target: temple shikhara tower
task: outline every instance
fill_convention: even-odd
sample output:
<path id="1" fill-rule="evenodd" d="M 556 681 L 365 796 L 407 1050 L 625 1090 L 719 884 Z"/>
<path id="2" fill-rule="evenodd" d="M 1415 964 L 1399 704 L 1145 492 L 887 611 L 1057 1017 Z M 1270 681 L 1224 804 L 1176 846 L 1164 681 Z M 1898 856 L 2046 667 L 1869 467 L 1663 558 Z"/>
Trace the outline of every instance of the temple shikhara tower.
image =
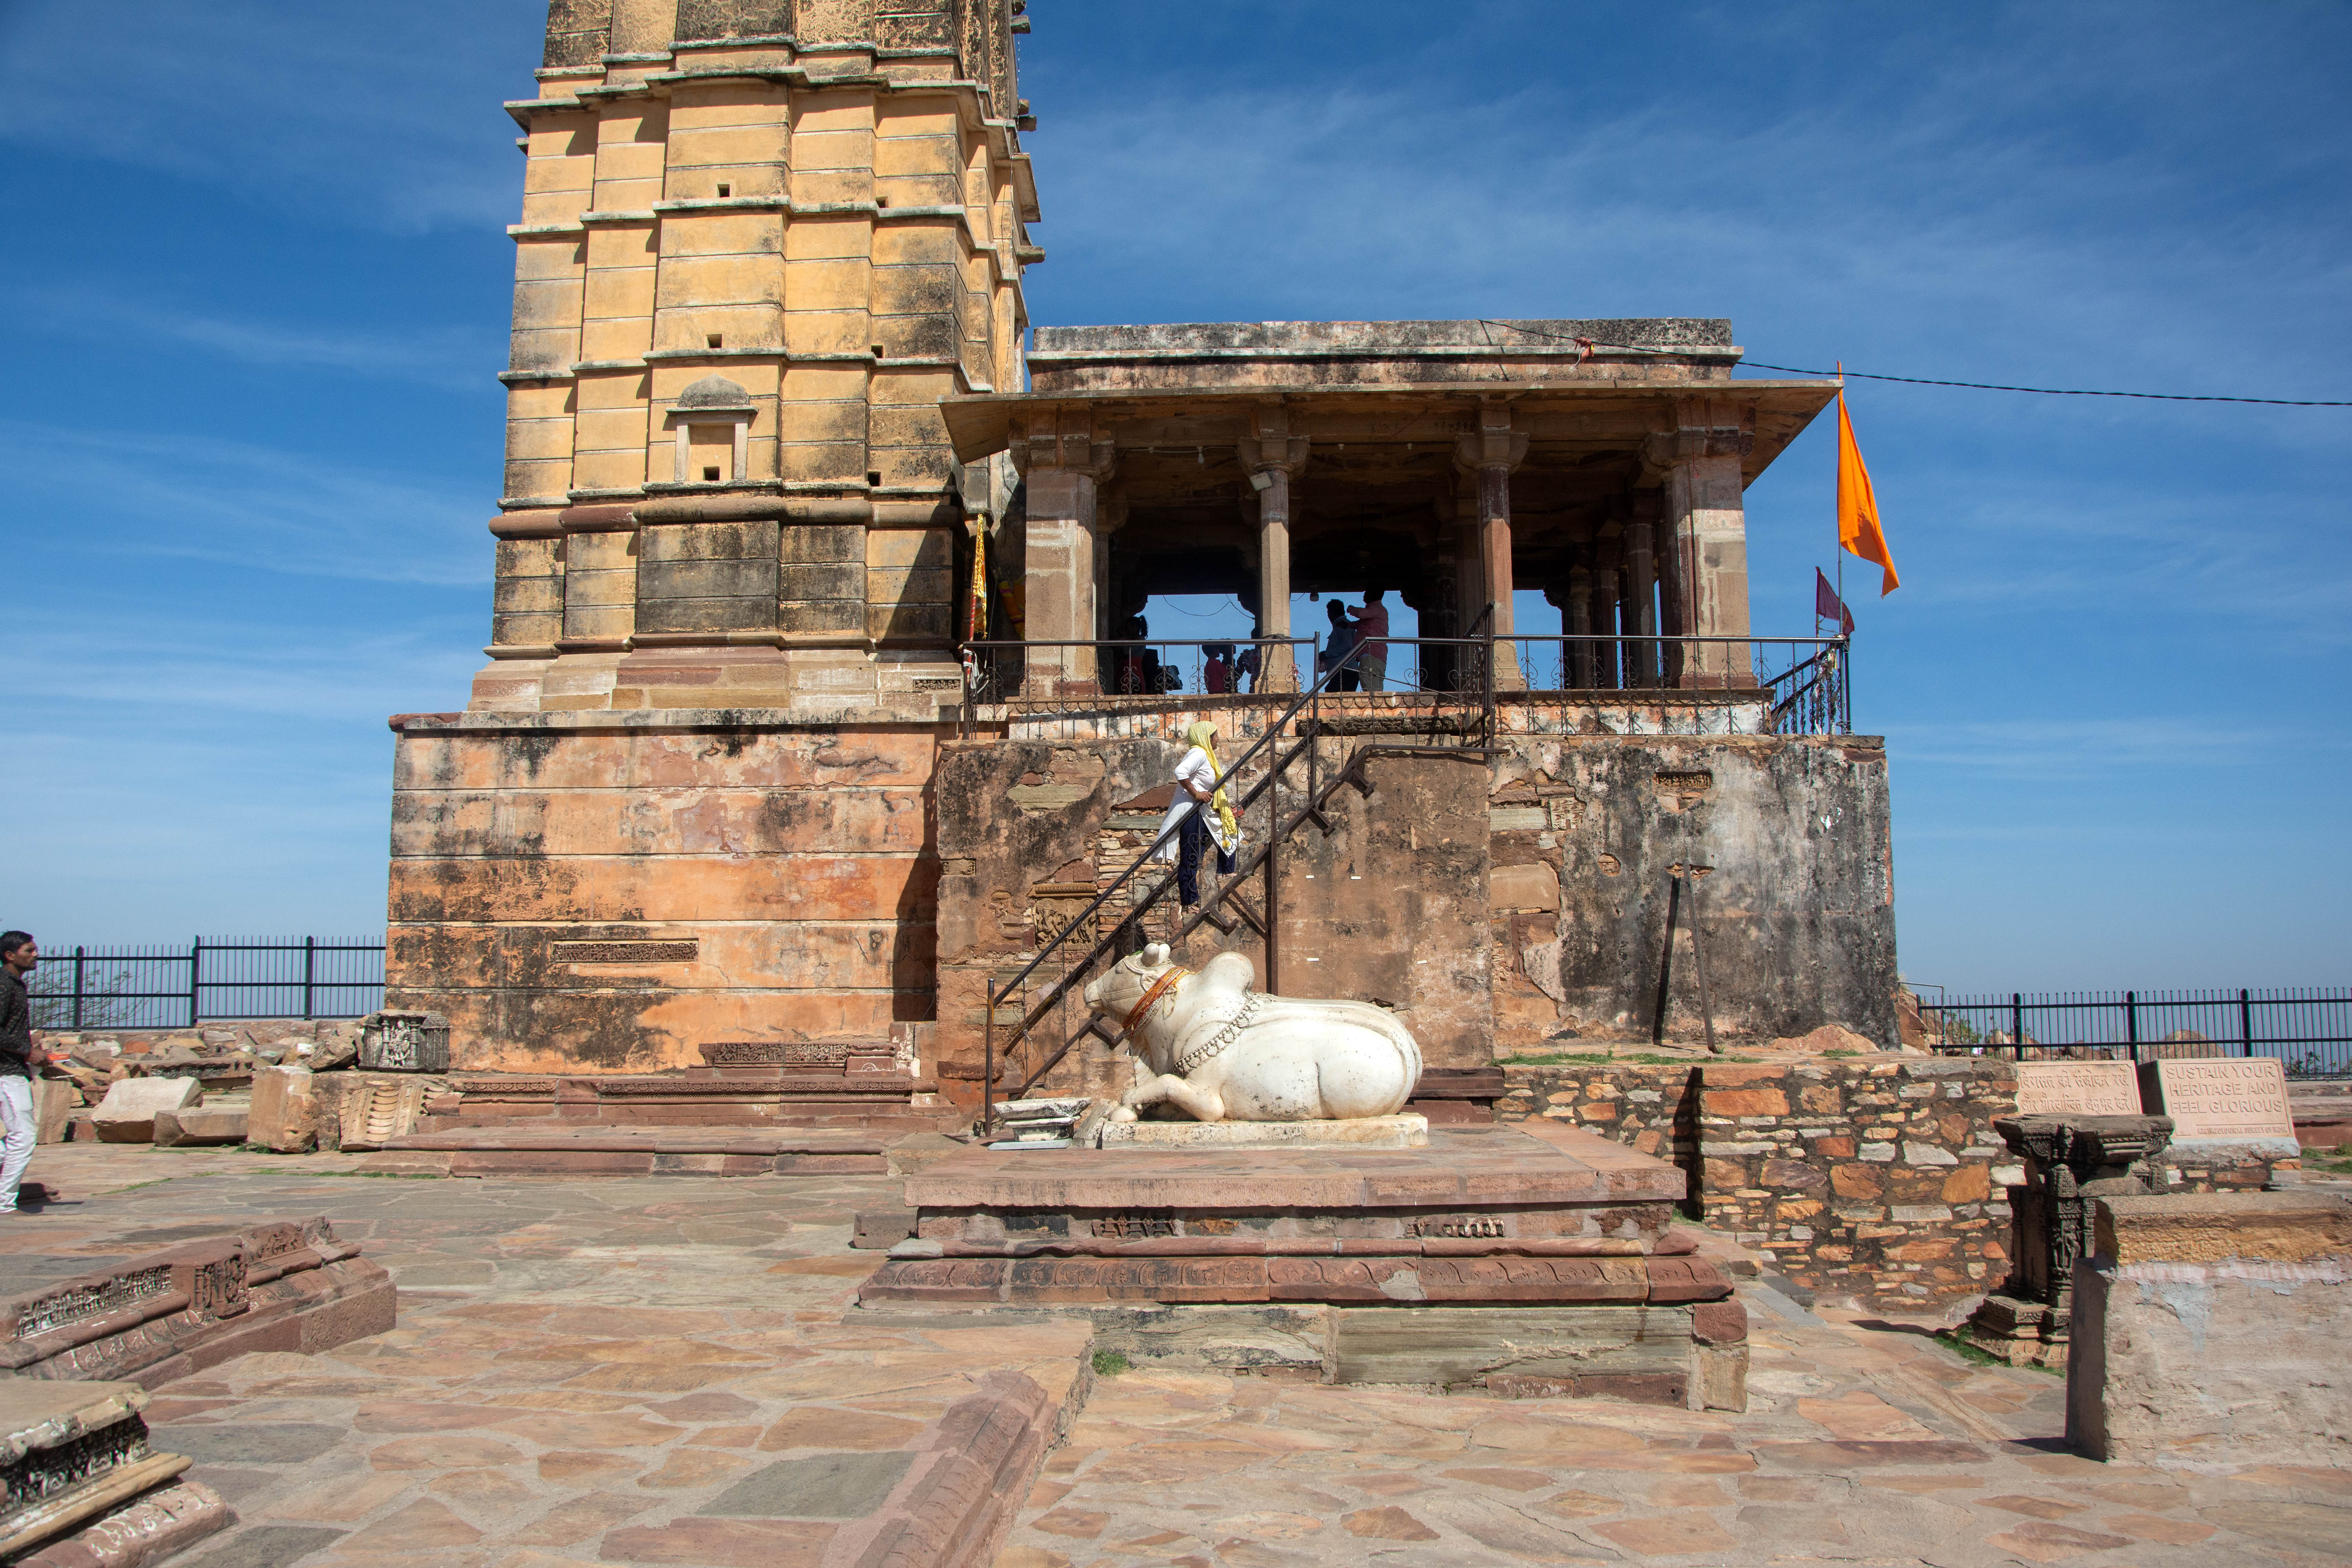
<path id="1" fill-rule="evenodd" d="M 780 1117 L 804 1101 L 933 1110 L 1037 1089 L 1099 1089 L 1121 1069 L 1074 989 L 1146 940 L 1247 952 L 1274 988 L 1384 1004 L 1408 1020 L 1432 1064 L 1424 1097 L 1492 1102 L 1497 1049 L 1553 1038 L 1772 1038 L 1834 1023 L 1891 1039 L 1895 969 L 1885 752 L 1849 730 L 1844 639 L 1777 638 L 1749 623 L 1744 491 L 1833 395 L 1829 383 L 1738 378 L 1730 322 L 1714 319 L 1109 325 L 1030 331 L 1024 271 L 1043 259 L 1013 44 L 1029 25 L 1019 0 L 555 0 L 536 93 L 507 105 L 524 132 L 507 451 L 488 649 L 464 710 L 397 717 L 389 1002 L 445 1014 L 469 1102 L 574 1100 L 614 1116 Z M 1249 850 L 1192 911 L 1143 867 L 1189 723 L 1216 723 Z M 1417 636 L 1393 638 L 1385 691 L 1322 689 L 1292 595 L 1383 593 L 1416 612 Z M 1254 679 L 1203 676 L 1198 650 L 1119 648 L 1151 596 L 1231 593 L 1259 623 Z M 1530 626 L 1528 589 L 1559 614 Z"/>

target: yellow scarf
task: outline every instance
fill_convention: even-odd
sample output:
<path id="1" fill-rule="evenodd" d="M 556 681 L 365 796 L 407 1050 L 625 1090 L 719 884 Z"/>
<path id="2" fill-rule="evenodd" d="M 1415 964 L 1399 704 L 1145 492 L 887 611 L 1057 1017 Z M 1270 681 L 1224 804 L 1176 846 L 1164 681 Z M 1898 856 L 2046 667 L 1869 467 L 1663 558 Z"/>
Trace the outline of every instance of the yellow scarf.
<path id="1" fill-rule="evenodd" d="M 1196 721 L 1187 728 L 1186 739 L 1203 752 L 1213 771 L 1220 779 L 1210 802 L 1223 827 L 1217 836 L 1222 845 L 1230 846 L 1238 842 L 1238 826 L 1222 780 L 1223 769 L 1217 757 L 1213 743 L 1215 733 L 1213 725 L 1206 721 Z"/>

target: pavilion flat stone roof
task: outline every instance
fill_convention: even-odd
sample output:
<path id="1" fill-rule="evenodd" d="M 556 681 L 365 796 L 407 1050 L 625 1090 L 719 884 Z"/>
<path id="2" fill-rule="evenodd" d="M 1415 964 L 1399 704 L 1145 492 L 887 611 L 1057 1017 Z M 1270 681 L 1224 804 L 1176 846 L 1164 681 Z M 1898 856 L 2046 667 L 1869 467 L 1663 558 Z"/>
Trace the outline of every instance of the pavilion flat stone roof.
<path id="1" fill-rule="evenodd" d="M 1604 344 L 1672 350 L 1710 359 L 1737 356 L 1728 319 L 1649 318 L 1584 320 L 1311 321 L 1139 324 L 1036 328 L 1032 362 L 1097 361 L 1144 357 L 1276 358 L 1340 356 L 1523 357 L 1531 353 L 1577 357 L 1584 352 L 1576 340 L 1588 339 L 1599 353 Z"/>

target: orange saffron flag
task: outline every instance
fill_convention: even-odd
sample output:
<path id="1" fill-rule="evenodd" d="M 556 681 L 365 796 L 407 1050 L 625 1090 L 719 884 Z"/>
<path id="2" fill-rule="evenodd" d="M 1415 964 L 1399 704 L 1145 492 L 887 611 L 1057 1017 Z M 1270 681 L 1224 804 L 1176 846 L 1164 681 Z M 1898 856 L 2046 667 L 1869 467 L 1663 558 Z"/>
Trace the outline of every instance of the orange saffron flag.
<path id="1" fill-rule="evenodd" d="M 1881 525 L 1870 476 L 1860 453 L 1841 390 L 1839 396 L 1839 444 L 1836 496 L 1837 518 L 1841 546 L 1847 551 L 1883 568 L 1882 597 L 1901 585 Z"/>

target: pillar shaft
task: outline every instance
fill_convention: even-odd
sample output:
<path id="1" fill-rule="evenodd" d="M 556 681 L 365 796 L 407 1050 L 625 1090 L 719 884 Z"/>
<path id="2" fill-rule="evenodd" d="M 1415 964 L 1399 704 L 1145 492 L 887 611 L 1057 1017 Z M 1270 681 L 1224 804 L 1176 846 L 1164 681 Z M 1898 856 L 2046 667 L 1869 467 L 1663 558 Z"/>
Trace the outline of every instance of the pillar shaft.
<path id="1" fill-rule="evenodd" d="M 1572 637 L 1584 637 L 1592 634 L 1591 607 L 1591 574 L 1589 569 L 1580 566 L 1570 569 L 1565 614 L 1566 632 Z M 1597 658 L 1594 644 L 1572 642 L 1570 646 L 1570 684 L 1578 690 L 1594 689 L 1596 683 Z"/>
<path id="2" fill-rule="evenodd" d="M 1749 630 L 1742 458 L 1752 444 L 1751 413 L 1738 406 L 1689 398 L 1676 405 L 1677 428 L 1651 437 L 1648 454 L 1651 465 L 1663 473 L 1664 516 L 1677 595 L 1681 635 L 1695 637 L 1739 637 Z M 1682 650 L 1680 685 L 1705 688 L 1749 687 L 1756 683 L 1750 644 L 1692 643 Z"/>
<path id="3" fill-rule="evenodd" d="M 1024 695 L 1034 698 L 1099 691 L 1094 640 L 1099 637 L 1097 597 L 1102 580 L 1098 559 L 1099 490 L 1115 471 L 1116 453 L 1110 441 L 1095 431 L 1089 410 L 1045 412 L 1015 439 L 1013 454 L 1026 479 L 1024 635 L 1028 643 L 1064 643 L 1076 646 L 1030 648 L 1026 654 Z"/>
<path id="4" fill-rule="evenodd" d="M 1602 638 L 1618 635 L 1617 571 L 1603 566 L 1593 571 L 1590 616 L 1593 633 Z M 1597 651 L 1596 689 L 1616 689 L 1621 683 L 1621 646 L 1613 643 L 1594 644 Z"/>
<path id="5" fill-rule="evenodd" d="M 1656 577 L 1651 523 L 1635 521 L 1627 524 L 1625 537 L 1628 575 L 1624 634 L 1645 639 L 1658 635 L 1655 612 Z M 1628 645 L 1628 684 L 1646 688 L 1658 685 L 1660 669 L 1657 644 L 1644 641 Z"/>
<path id="6" fill-rule="evenodd" d="M 1292 482 L 1308 460 L 1308 441 L 1289 437 L 1287 409 L 1272 405 L 1255 410 L 1253 421 L 1254 435 L 1240 442 L 1237 456 L 1256 493 L 1258 511 L 1258 621 L 1262 634 L 1270 638 L 1291 637 L 1291 555 Z M 1298 689 L 1298 670 L 1289 647 L 1265 648 L 1255 689 L 1269 691 Z"/>
<path id="7" fill-rule="evenodd" d="M 1500 639 L 1515 630 L 1512 596 L 1514 588 L 1509 475 L 1525 459 L 1529 437 L 1514 430 L 1511 406 L 1500 402 L 1481 405 L 1476 433 L 1462 437 L 1457 444 L 1456 464 L 1475 477 L 1479 535 L 1479 560 L 1486 604 L 1492 606 L 1491 632 Z M 1524 690 L 1527 685 L 1514 644 L 1496 643 L 1495 680 L 1497 689 Z"/>

